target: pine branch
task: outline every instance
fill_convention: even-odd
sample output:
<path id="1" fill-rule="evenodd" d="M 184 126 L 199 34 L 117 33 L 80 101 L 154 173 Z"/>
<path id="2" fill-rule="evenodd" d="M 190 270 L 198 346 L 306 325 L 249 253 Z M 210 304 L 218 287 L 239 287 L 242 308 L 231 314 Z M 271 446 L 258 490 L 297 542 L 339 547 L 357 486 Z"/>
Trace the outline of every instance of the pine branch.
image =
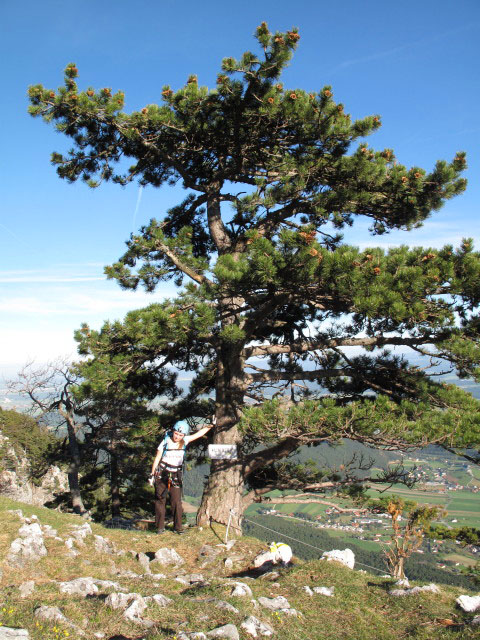
<path id="1" fill-rule="evenodd" d="M 292 353 L 302 353 L 319 350 L 325 350 L 337 347 L 356 346 L 381 347 L 389 345 L 417 347 L 418 345 L 431 343 L 435 341 L 443 340 L 450 336 L 450 332 L 445 332 L 441 334 L 416 337 L 381 336 L 373 337 L 324 339 L 316 341 L 297 343 L 293 343 L 289 345 L 275 345 L 271 344 L 251 346 L 244 349 L 244 354 L 245 358 Z M 429 352 L 428 355 L 434 355 Z"/>

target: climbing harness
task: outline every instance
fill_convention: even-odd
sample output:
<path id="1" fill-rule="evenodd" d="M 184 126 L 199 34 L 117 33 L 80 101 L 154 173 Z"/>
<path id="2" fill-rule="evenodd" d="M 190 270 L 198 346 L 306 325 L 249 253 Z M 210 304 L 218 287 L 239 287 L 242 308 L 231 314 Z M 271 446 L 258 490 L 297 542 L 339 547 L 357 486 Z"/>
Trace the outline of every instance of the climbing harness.
<path id="1" fill-rule="evenodd" d="M 289 546 L 284 543 L 278 543 L 272 542 L 269 549 L 272 554 L 274 554 L 279 548 Z"/>

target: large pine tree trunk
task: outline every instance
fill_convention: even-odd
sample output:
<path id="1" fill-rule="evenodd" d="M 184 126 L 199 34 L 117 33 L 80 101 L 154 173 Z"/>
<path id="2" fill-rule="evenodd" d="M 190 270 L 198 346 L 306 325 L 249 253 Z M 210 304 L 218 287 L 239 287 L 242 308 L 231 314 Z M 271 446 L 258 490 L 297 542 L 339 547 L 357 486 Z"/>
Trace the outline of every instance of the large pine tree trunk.
<path id="1" fill-rule="evenodd" d="M 243 465 L 241 458 L 241 439 L 237 425 L 241 415 L 245 387 L 243 370 L 244 366 L 239 347 L 224 343 L 218 350 L 217 369 L 216 402 L 217 427 L 214 439 L 214 444 L 237 444 L 239 458 L 235 460 L 220 460 L 212 461 L 210 475 L 202 497 L 202 501 L 197 516 L 197 525 L 208 526 L 212 521 L 226 525 L 230 522 L 233 534 L 240 537 L 243 509 L 242 498 L 244 491 Z"/>

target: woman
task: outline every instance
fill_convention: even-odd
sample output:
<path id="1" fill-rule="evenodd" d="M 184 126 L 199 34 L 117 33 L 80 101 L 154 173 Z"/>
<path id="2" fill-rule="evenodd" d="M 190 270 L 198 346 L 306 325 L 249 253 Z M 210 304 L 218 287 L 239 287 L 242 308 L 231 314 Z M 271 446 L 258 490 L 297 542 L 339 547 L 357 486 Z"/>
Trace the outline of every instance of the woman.
<path id="1" fill-rule="evenodd" d="M 158 535 L 165 532 L 165 516 L 167 495 L 169 492 L 174 524 L 174 531 L 178 534 L 184 533 L 182 526 L 182 503 L 181 499 L 182 487 L 182 470 L 186 446 L 191 442 L 203 436 L 215 425 L 216 420 L 213 416 L 211 424 L 202 428 L 193 434 L 189 436 L 190 428 L 186 421 L 180 421 L 175 424 L 172 431 L 167 433 L 164 439 L 159 445 L 152 467 L 150 481 L 155 487 L 155 521 Z"/>

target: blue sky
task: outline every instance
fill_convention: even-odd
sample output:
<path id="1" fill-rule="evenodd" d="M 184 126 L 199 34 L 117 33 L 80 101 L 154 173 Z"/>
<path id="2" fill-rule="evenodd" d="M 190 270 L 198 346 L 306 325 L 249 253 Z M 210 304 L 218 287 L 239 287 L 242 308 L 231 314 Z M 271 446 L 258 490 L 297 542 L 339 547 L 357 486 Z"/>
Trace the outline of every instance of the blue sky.
<path id="1" fill-rule="evenodd" d="M 59 179 L 49 161 L 51 151 L 64 151 L 69 145 L 51 127 L 27 115 L 26 87 L 37 82 L 56 89 L 62 83 L 64 66 L 73 60 L 79 68 L 79 86 L 109 87 L 125 91 L 127 112 L 160 100 L 161 85 L 182 86 L 190 73 L 197 73 L 201 85 L 214 86 L 221 59 L 256 47 L 252 35 L 256 26 L 265 19 L 272 30 L 286 30 L 298 25 L 301 37 L 297 52 L 282 79 L 287 87 L 315 91 L 330 83 L 336 97 L 354 117 L 381 114 L 383 128 L 368 140 L 371 147 L 393 147 L 400 162 L 430 169 L 438 158 L 452 159 L 458 149 L 468 151 L 468 193 L 450 202 L 417 231 L 368 239 L 367 224 L 359 223 L 348 234 L 347 241 L 362 246 L 401 244 L 437 246 L 447 243 L 458 244 L 463 236 L 474 236 L 478 248 L 480 235 L 478 222 L 480 125 L 477 112 L 480 101 L 480 3 L 476 0 L 425 0 L 393 2 L 382 0 L 345 0 L 337 5 L 321 0 L 268 0 L 233 3 L 210 0 L 114 2 L 91 0 L 71 4 L 58 0 L 2 3 L 0 53 L 4 89 L 0 106 L 3 149 L 0 161 L 1 180 L 0 231 L 0 398 L 2 402 L 2 377 L 9 377 L 28 360 L 42 361 L 75 354 L 73 331 L 84 321 L 97 328 L 106 319 L 122 318 L 128 310 L 173 294 L 167 287 L 152 294 L 124 291 L 103 277 L 103 266 L 117 260 L 130 233 L 153 217 L 158 217 L 181 197 L 180 189 L 140 191 L 135 184 L 123 189 L 110 184 L 93 191 L 82 184 L 69 185 Z"/>

